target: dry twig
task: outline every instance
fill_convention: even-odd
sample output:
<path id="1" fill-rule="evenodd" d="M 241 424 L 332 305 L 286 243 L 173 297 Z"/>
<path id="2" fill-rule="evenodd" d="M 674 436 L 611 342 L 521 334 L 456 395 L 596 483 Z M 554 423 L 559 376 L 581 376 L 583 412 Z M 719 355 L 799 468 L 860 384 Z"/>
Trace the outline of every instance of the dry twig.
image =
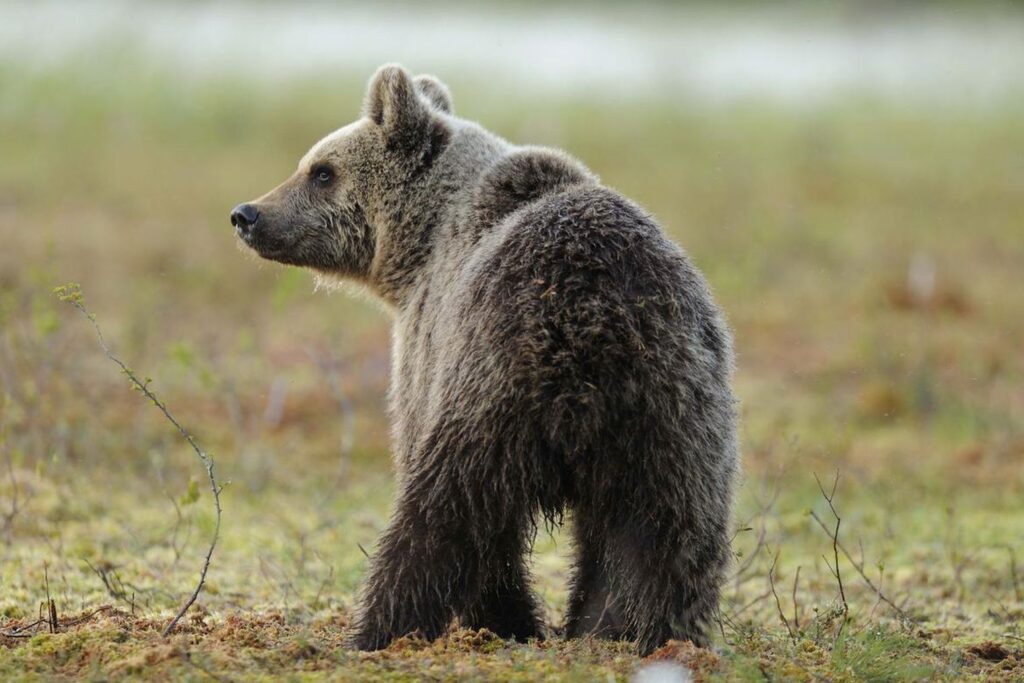
<path id="1" fill-rule="evenodd" d="M 46 596 L 46 602 L 47 622 L 50 633 L 55 633 L 59 630 L 59 625 L 55 603 L 51 596 L 48 575 L 48 564 L 44 562 L 44 584 Z"/>
<path id="2" fill-rule="evenodd" d="M 116 600 L 122 601 L 131 607 L 131 603 L 124 583 L 121 579 L 115 567 L 107 563 L 103 563 L 98 567 L 94 565 L 87 559 L 82 558 L 90 570 L 98 576 L 106 589 L 109 596 Z"/>
<path id="3" fill-rule="evenodd" d="M 15 628 L 13 631 L 0 631 L 0 636 L 8 638 L 30 638 L 35 635 L 34 628 L 43 624 L 48 624 L 48 618 L 40 618 L 24 626 Z"/>
<path id="4" fill-rule="evenodd" d="M 35 621 L 10 631 L 0 631 L 0 637 L 13 638 L 30 638 L 36 634 L 35 628 L 45 625 L 49 628 L 56 620 L 56 616 L 48 615 L 40 618 Z M 105 612 L 112 612 L 122 614 L 112 605 L 103 605 L 76 618 L 63 621 L 52 632 L 57 632 L 57 628 L 66 628 L 76 626 L 91 620 L 95 615 Z"/>
<path id="5" fill-rule="evenodd" d="M 848 605 L 846 597 L 839 564 L 839 536 L 841 524 L 841 519 L 834 505 L 834 499 L 839 479 L 839 471 L 837 470 L 830 493 L 826 492 L 816 473 L 814 476 L 822 495 L 825 499 L 835 520 L 835 525 L 833 529 L 829 530 L 817 513 L 812 510 L 811 515 L 830 536 L 832 541 L 833 559 L 832 564 L 825 558 L 826 564 L 837 581 L 843 614 L 848 614 Z"/>
<path id="6" fill-rule="evenodd" d="M 787 618 L 783 609 L 780 598 L 776 590 L 774 577 L 779 556 L 778 552 L 775 553 L 768 575 L 770 591 L 775 600 L 778 614 L 781 621 L 785 627 L 790 638 L 795 645 L 798 636 L 793 627 Z"/>
<path id="7" fill-rule="evenodd" d="M 1024 594 L 1018 581 L 1018 576 L 1015 552 L 1013 546 L 1006 545 L 1009 556 L 1009 572 L 1012 590 L 1016 601 L 1019 602 L 1024 601 Z"/>
<path id="8" fill-rule="evenodd" d="M 844 590 L 838 570 L 838 553 L 841 552 L 848 562 L 857 572 L 863 581 L 875 594 L 877 598 L 889 606 L 905 621 L 910 621 L 909 615 L 883 592 L 868 576 L 864 568 L 864 561 L 857 562 L 839 539 L 840 520 L 833 502 L 838 481 L 839 475 L 838 471 L 830 494 L 826 494 L 820 480 L 815 476 L 823 495 L 828 502 L 831 511 L 836 518 L 835 528 L 830 529 L 816 512 L 811 511 L 811 516 L 833 541 L 833 553 L 835 568 L 829 565 L 840 586 L 840 594 L 844 615 L 848 610 Z"/>
<path id="9" fill-rule="evenodd" d="M 751 571 L 756 560 L 767 545 L 767 518 L 775 504 L 780 494 L 781 488 L 777 479 L 768 501 L 762 504 L 758 498 L 758 512 L 747 523 L 740 526 L 733 535 L 732 542 L 736 540 L 740 532 L 754 530 L 753 523 L 756 518 L 760 520 L 757 532 L 757 537 L 754 548 L 749 552 L 733 573 L 732 579 L 734 590 L 738 595 L 739 587 L 757 575 Z"/>
<path id="10" fill-rule="evenodd" d="M 173 631 L 180 620 L 197 599 L 204 586 L 214 551 L 218 541 L 222 515 L 220 496 L 224 486 L 218 484 L 214 472 L 214 461 L 199 445 L 193 436 L 182 426 L 165 405 L 149 388 L 150 378 L 140 379 L 120 358 L 115 355 L 107 344 L 94 314 L 85 307 L 79 285 L 70 284 L 56 288 L 55 292 L 61 301 L 68 303 L 78 310 L 92 325 L 101 348 L 109 360 L 115 363 L 129 380 L 135 390 L 143 394 L 165 417 L 177 430 L 193 450 L 204 466 L 213 496 L 215 511 L 215 523 L 214 530 L 200 573 L 199 579 L 192 593 L 162 633 L 165 637 Z"/>
<path id="11" fill-rule="evenodd" d="M 798 566 L 795 573 L 792 592 L 793 612 L 793 621 L 795 630 L 799 633 L 800 627 L 800 613 L 798 597 L 797 596 L 800 573 L 802 567 Z"/>
<path id="12" fill-rule="evenodd" d="M 6 467 L 11 489 L 11 498 L 9 508 L 3 515 L 3 530 L 6 543 L 11 544 L 11 531 L 15 520 L 21 510 L 20 489 L 14 471 L 13 456 L 10 450 L 9 439 L 7 434 L 6 419 L 0 431 L 0 440 L 5 456 Z"/>

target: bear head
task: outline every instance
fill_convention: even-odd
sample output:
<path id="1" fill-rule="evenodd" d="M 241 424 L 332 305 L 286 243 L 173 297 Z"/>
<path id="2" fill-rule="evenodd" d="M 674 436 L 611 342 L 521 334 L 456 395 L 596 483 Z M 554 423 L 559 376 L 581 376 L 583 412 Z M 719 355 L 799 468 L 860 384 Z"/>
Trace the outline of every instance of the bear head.
<path id="1" fill-rule="evenodd" d="M 303 156 L 295 172 L 283 183 L 256 200 L 239 205 L 231 212 L 231 222 L 241 240 L 263 258 L 293 265 L 309 267 L 323 274 L 365 281 L 370 279 L 379 248 L 380 232 L 394 229 L 395 224 L 407 219 L 410 190 L 447 145 L 450 134 L 451 99 L 447 88 L 437 79 L 423 75 L 414 78 L 399 65 L 382 66 L 370 80 L 361 118 L 321 139 Z"/>

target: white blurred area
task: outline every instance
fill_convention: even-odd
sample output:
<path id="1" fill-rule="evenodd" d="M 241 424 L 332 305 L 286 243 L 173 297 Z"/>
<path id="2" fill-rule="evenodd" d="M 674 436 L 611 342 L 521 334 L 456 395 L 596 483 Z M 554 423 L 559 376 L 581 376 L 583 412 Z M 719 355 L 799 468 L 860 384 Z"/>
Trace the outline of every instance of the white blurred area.
<path id="1" fill-rule="evenodd" d="M 680 664 L 670 661 L 654 661 L 643 665 L 635 672 L 631 679 L 631 683 L 693 683 L 694 679 L 690 670 Z"/>
<path id="2" fill-rule="evenodd" d="M 934 8 L 875 2 L 824 13 L 806 5 L 740 3 L 730 6 L 654 4 L 471 4 L 311 4 L 284 2 L 83 2 L 30 1 L 0 3 L 0 60 L 37 70 L 123 50 L 126 59 L 145 58 L 189 77 L 240 75 L 266 82 L 303 75 L 336 72 L 367 74 L 382 62 L 399 61 L 418 71 L 432 71 L 525 90 L 619 98 L 654 96 L 712 102 L 765 98 L 788 104 L 820 104 L 850 93 L 890 99 L 981 106 L 1024 92 L 1024 13 L 1007 10 L 996 12 L 965 3 Z"/>

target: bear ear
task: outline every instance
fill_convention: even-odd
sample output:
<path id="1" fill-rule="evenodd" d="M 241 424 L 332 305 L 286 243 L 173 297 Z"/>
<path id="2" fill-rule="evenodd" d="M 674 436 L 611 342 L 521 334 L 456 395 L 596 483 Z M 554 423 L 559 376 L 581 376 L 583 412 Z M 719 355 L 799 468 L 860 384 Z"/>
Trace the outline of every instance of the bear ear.
<path id="1" fill-rule="evenodd" d="M 423 121 L 429 114 L 426 103 L 422 101 L 417 93 L 410 74 L 400 65 L 391 64 L 380 67 L 370 80 L 364 108 L 366 115 L 387 132 L 391 132 L 413 126 Z"/>
<path id="2" fill-rule="evenodd" d="M 453 113 L 453 108 L 451 94 L 447 86 L 434 76 L 423 74 L 414 77 L 414 84 L 419 93 L 425 97 L 433 106 L 437 110 L 449 114 Z"/>

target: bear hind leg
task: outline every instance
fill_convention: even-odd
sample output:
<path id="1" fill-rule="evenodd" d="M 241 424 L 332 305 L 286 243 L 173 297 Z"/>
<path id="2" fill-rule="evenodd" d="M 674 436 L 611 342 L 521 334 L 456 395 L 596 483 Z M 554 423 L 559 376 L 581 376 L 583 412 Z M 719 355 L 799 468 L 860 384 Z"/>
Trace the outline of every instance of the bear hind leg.
<path id="1" fill-rule="evenodd" d="M 688 640 L 701 647 L 709 646 L 708 630 L 715 617 L 718 606 L 721 582 L 730 555 L 726 507 L 712 517 L 698 517 L 693 509 L 677 509 L 668 506 L 653 510 L 643 505 L 639 512 L 614 522 L 609 520 L 609 535 L 605 561 L 612 598 L 615 604 L 621 604 L 628 637 L 636 640 L 638 651 L 645 656 L 671 639 Z"/>
<path id="2" fill-rule="evenodd" d="M 470 600 L 460 619 L 461 625 L 475 630 L 485 628 L 504 639 L 513 639 L 522 642 L 535 638 L 542 639 L 544 635 L 538 604 L 529 584 L 529 576 L 524 560 L 525 544 L 520 533 L 503 535 L 496 550 L 497 560 L 491 570 L 483 574 L 479 595 Z"/>
<path id="3" fill-rule="evenodd" d="M 588 636 L 614 640 L 627 637 L 621 613 L 621 606 L 614 603 L 604 563 L 604 543 L 578 521 L 575 530 L 576 557 L 570 591 L 565 630 L 567 638 L 577 638 Z"/>
<path id="4" fill-rule="evenodd" d="M 704 648 L 710 643 L 707 633 L 716 616 L 722 579 L 730 557 L 728 526 L 728 497 L 703 498 L 693 487 L 680 496 L 633 488 L 604 496 L 604 500 L 617 502 L 577 512 L 579 556 L 569 608 L 567 634 L 570 638 L 588 634 L 636 641 L 638 651 L 644 656 L 671 639 L 688 640 Z M 633 480 L 634 487 L 647 478 Z"/>

